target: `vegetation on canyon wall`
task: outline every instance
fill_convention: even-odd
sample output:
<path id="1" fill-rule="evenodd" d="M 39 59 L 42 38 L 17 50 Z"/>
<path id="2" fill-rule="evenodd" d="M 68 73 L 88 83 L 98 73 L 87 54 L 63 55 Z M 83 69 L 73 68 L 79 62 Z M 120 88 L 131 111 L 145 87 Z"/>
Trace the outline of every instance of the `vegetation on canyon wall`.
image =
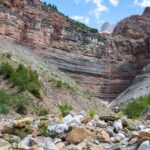
<path id="1" fill-rule="evenodd" d="M 72 19 L 67 16 L 66 15 L 67 19 L 68 17 L 69 19 L 75 28 L 79 28 L 85 30 L 89 29 L 89 27 L 85 24 L 78 21 Z M 58 7 L 53 4 L 49 3 L 47 4 L 45 1 L 44 3 L 46 6 L 54 11 L 55 11 L 59 12 L 58 8 L 56 8 Z M 62 13 L 62 12 L 61 11 L 61 13 Z"/>
<path id="2" fill-rule="evenodd" d="M 85 30 L 89 29 L 89 27 L 85 24 L 75 20 L 71 19 L 71 23 L 72 23 L 74 27 L 79 28 Z"/>
<path id="3" fill-rule="evenodd" d="M 18 86 L 19 88 L 19 92 L 26 91 L 26 90 L 30 91 L 33 95 L 39 98 L 41 98 L 41 92 L 40 92 L 42 88 L 42 85 L 38 78 L 38 75 L 36 71 L 32 71 L 30 68 L 26 68 L 24 65 L 20 64 L 17 68 L 16 70 L 12 65 L 7 62 L 3 62 L 0 67 L 0 75 L 3 75 L 5 79 L 9 79 L 13 84 L 13 86 Z"/>
<path id="4" fill-rule="evenodd" d="M 26 114 L 27 112 L 28 107 L 27 109 L 27 107 L 32 103 L 31 98 L 27 96 L 23 96 L 22 94 L 18 93 L 14 94 L 10 94 L 3 90 L 0 90 L 0 113 L 5 114 L 9 113 L 9 112 L 13 111 L 13 108 L 17 113 L 22 114 Z"/>
<path id="5" fill-rule="evenodd" d="M 150 95 L 146 95 L 146 96 L 141 97 L 137 100 L 130 100 L 132 101 L 128 103 L 126 107 L 126 108 L 123 109 L 124 114 L 128 116 L 129 118 L 136 119 L 142 116 L 150 107 Z"/>
<path id="6" fill-rule="evenodd" d="M 48 3 L 50 4 L 46 4 L 48 8 L 49 8 L 55 11 L 58 11 L 57 6 L 53 5 L 55 4 Z"/>

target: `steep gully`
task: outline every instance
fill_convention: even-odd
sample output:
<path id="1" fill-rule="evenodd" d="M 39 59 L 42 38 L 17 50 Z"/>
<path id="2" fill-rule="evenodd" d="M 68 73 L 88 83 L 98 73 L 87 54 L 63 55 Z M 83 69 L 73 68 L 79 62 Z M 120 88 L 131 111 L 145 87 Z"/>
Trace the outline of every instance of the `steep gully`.
<path id="1" fill-rule="evenodd" d="M 30 0 L 0 0 L 0 33 L 3 37 L 7 36 L 12 38 L 20 44 L 32 47 L 33 51 L 41 56 L 46 61 L 58 67 L 71 75 L 84 89 L 88 89 L 96 95 L 99 98 L 109 101 L 114 100 L 117 96 L 128 88 L 132 84 L 133 80 L 142 70 L 149 63 L 150 41 L 149 37 L 150 33 L 150 26 L 149 22 L 150 8 L 147 8 L 142 16 L 133 16 L 125 19 L 116 26 L 112 35 L 98 33 L 98 31 L 94 29 L 86 29 L 76 28 L 69 18 L 60 13 L 59 13 L 47 8 L 40 0 L 33 0 L 33 3 L 30 3 Z"/>

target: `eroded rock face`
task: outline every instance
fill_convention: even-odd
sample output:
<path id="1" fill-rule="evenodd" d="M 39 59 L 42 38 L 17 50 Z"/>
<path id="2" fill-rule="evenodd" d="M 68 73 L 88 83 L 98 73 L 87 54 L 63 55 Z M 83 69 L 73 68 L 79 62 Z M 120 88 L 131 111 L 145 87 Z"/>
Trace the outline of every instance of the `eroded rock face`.
<path id="1" fill-rule="evenodd" d="M 137 70 L 137 74 L 136 76 L 132 82 L 132 85 L 130 86 L 123 92 L 118 96 L 116 100 L 111 103 L 112 107 L 120 105 L 119 106 L 121 107 L 130 100 L 133 99 L 137 99 L 142 96 L 146 95 L 150 93 L 149 81 L 150 81 L 149 77 L 150 69 L 149 63 L 150 61 L 150 11 L 150 7 L 147 7 L 144 12 L 141 16 L 135 15 L 137 16 L 132 16 L 123 20 L 115 27 L 114 32 L 113 34 L 115 38 L 119 38 L 119 40 L 115 42 L 119 47 L 120 52 L 126 57 L 130 56 L 132 58 L 131 62 L 135 61 L 136 63 L 136 67 L 139 72 Z"/>
<path id="2" fill-rule="evenodd" d="M 119 42 L 125 45 L 126 44 L 127 46 L 125 47 L 121 47 L 123 48 L 119 50 L 122 50 L 127 51 L 132 54 L 141 57 L 138 59 L 141 59 L 145 57 L 149 57 L 150 49 L 150 37 L 149 39 L 150 31 L 150 7 L 147 7 L 144 12 L 141 16 L 139 15 L 135 15 L 127 18 L 123 20 L 116 26 L 114 30 L 113 35 L 120 38 L 120 41 L 117 42 Z M 138 58 L 137 56 L 136 58 Z"/>
<path id="3" fill-rule="evenodd" d="M 149 13 L 148 8 L 142 16 L 136 16 L 126 19 L 116 26 L 113 35 L 101 34 L 96 31 L 98 30 L 90 29 L 84 29 L 76 28 L 69 18 L 66 17 L 62 14 L 54 11 L 46 7 L 41 1 L 37 0 L 0 0 L 0 34 L 4 36 L 8 36 L 20 42 L 32 47 L 32 50 L 37 53 L 50 63 L 69 73 L 84 89 L 88 89 L 94 93 L 98 97 L 110 101 L 114 99 L 129 86 L 134 78 L 148 62 L 147 58 L 150 46 L 149 33 L 149 20 L 147 16 Z M 124 25 L 129 19 L 129 25 Z M 139 20 L 138 26 L 135 20 Z M 135 30 L 132 29 L 132 23 Z"/>

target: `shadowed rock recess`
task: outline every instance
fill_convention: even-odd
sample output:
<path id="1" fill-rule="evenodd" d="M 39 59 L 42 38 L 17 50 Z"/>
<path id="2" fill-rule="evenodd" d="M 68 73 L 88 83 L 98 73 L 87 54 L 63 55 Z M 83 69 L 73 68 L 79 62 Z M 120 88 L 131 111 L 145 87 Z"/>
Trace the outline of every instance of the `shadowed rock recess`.
<path id="1" fill-rule="evenodd" d="M 87 28 L 83 29 L 79 27 L 77 28 L 70 19 L 59 12 L 54 11 L 44 5 L 41 1 L 37 0 L 29 1 L 31 0 L 0 0 L 0 33 L 3 37 L 7 36 L 12 38 L 22 44 L 32 47 L 32 50 L 51 64 L 56 66 L 71 75 L 83 88 L 88 89 L 96 95 L 99 98 L 109 101 L 116 99 L 116 97 L 126 90 L 130 85 L 134 86 L 139 80 L 133 82 L 136 76 L 140 74 L 143 69 L 149 64 L 150 40 L 150 8 L 146 8 L 144 12 L 141 16 L 138 15 L 132 16 L 121 21 L 115 28 L 112 35 L 105 34 L 101 34 L 95 29 Z M 124 96 L 125 101 L 133 97 L 132 91 L 128 96 L 128 91 L 126 91 L 126 95 L 118 96 L 120 97 L 117 102 Z M 144 95 L 147 90 L 143 90 L 138 96 Z M 147 80 L 144 75 L 140 80 Z M 132 88 L 132 90 L 138 90 L 135 92 L 139 93 L 139 89 Z"/>

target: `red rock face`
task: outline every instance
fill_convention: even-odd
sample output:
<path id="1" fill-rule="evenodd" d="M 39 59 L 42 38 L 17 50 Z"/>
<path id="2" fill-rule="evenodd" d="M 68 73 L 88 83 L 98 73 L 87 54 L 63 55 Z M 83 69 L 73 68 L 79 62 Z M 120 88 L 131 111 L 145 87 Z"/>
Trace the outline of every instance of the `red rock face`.
<path id="1" fill-rule="evenodd" d="M 62 14 L 54 11 L 46 7 L 43 3 L 38 0 L 0 0 L 0 34 L 4 36 L 8 36 L 19 42 L 33 47 L 33 50 L 44 58 L 48 62 L 56 66 L 70 74 L 84 89 L 88 89 L 94 93 L 98 97 L 109 101 L 116 98 L 117 96 L 129 86 L 134 78 L 148 62 L 146 58 L 148 56 L 150 47 L 150 41 L 149 37 L 150 27 L 149 13 L 149 9 L 145 10 L 145 13 L 141 16 L 133 16 L 122 21 L 117 25 L 114 31 L 113 36 L 105 34 L 99 34 L 96 30 L 76 28 L 74 24 L 66 17 Z"/>
<path id="2" fill-rule="evenodd" d="M 141 16 L 137 15 L 129 17 L 121 21 L 115 28 L 113 34 L 115 37 L 120 36 L 120 40 L 121 39 L 119 42 L 125 45 L 125 44 L 129 46 L 125 49 L 122 50 L 129 51 L 125 53 L 133 53 L 131 54 L 137 57 L 142 56 L 140 55 L 144 56 L 143 58 L 148 56 L 149 58 L 150 48 L 150 7 L 147 7 L 144 12 Z"/>

